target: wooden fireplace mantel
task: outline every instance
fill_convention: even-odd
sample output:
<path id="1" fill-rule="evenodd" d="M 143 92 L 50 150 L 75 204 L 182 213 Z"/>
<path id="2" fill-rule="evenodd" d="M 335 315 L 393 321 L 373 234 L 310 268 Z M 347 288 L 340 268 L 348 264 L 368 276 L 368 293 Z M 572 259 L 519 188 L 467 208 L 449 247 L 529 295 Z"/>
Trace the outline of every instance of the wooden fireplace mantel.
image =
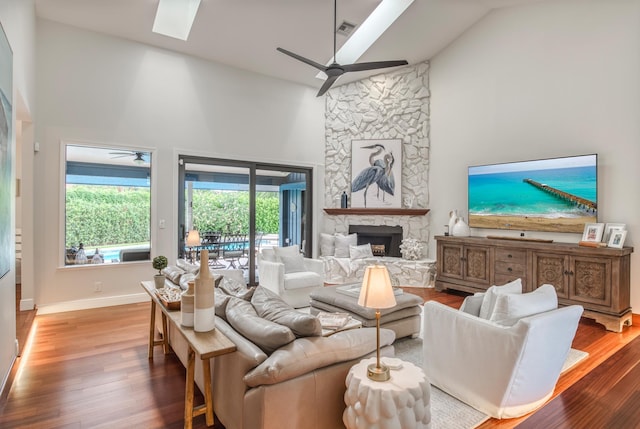
<path id="1" fill-rule="evenodd" d="M 430 210 L 421 208 L 417 209 L 395 208 L 325 208 L 324 211 L 330 215 L 366 215 L 401 216 L 419 216 L 426 215 Z"/>

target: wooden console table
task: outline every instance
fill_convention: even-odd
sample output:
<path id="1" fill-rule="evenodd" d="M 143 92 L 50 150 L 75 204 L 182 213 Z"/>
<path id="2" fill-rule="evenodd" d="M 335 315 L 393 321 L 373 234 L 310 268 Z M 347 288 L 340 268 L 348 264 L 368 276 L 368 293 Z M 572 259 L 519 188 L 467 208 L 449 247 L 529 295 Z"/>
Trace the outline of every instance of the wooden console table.
<path id="1" fill-rule="evenodd" d="M 191 328 L 180 326 L 180 311 L 170 311 L 161 303 L 155 291 L 154 281 L 142 281 L 141 285 L 151 298 L 151 308 L 148 358 L 153 359 L 153 347 L 162 345 L 164 353 L 168 353 L 169 346 L 168 339 L 168 326 L 169 322 L 183 336 L 188 346 L 187 372 L 185 390 L 184 429 L 191 429 L 194 417 L 205 414 L 207 427 L 214 424 L 213 400 L 210 359 L 214 357 L 235 351 L 236 347 L 228 338 L 217 329 L 205 333 L 196 332 Z M 195 353 L 200 355 L 203 370 L 204 390 L 204 404 L 194 407 L 195 371 Z M 162 314 L 162 340 L 155 340 L 155 321 L 156 307 L 160 307 Z"/>
<path id="2" fill-rule="evenodd" d="M 523 291 L 529 292 L 544 284 L 550 284 L 555 287 L 559 303 L 563 305 L 579 304 L 584 307 L 583 317 L 590 318 L 603 325 L 608 330 L 620 332 L 624 325 L 632 325 L 632 313 L 630 305 L 630 258 L 633 248 L 599 248 L 585 247 L 570 243 L 553 243 L 494 238 L 472 237 L 437 236 L 437 273 L 436 286 L 437 290 L 452 289 L 474 293 L 484 291 L 494 284 L 501 285 L 518 278 L 522 279 Z"/>

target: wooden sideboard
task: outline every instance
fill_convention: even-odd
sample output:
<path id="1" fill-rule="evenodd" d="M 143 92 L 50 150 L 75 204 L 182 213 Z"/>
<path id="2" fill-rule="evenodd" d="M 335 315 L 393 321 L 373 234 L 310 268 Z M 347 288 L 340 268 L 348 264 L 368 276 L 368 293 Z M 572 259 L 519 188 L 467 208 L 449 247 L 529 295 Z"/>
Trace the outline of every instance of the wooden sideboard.
<path id="1" fill-rule="evenodd" d="M 627 247 L 621 249 L 584 247 L 577 244 L 476 237 L 437 236 L 437 269 L 436 286 L 437 290 L 452 289 L 473 293 L 484 291 L 492 285 L 501 285 L 518 278 L 522 278 L 523 292 L 529 292 L 544 284 L 550 284 L 555 287 L 560 305 L 580 304 L 585 308 L 583 316 L 594 320 L 612 331 L 620 332 L 624 325 L 631 325 L 632 317 L 630 303 L 630 258 L 633 248 Z"/>

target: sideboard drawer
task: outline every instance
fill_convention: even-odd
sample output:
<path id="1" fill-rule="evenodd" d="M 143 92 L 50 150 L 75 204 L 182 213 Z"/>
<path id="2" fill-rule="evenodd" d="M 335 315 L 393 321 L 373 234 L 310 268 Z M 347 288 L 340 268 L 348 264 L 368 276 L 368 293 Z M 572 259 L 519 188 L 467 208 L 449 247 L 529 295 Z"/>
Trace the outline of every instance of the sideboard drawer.
<path id="1" fill-rule="evenodd" d="M 515 275 L 519 277 L 524 277 L 526 271 L 524 263 L 520 264 L 520 263 L 496 261 L 495 264 L 495 274 Z"/>
<path id="2" fill-rule="evenodd" d="M 498 261 L 513 262 L 513 263 L 525 265 L 526 259 L 526 250 L 511 249 L 507 249 L 497 248 L 495 251 L 495 260 Z"/>

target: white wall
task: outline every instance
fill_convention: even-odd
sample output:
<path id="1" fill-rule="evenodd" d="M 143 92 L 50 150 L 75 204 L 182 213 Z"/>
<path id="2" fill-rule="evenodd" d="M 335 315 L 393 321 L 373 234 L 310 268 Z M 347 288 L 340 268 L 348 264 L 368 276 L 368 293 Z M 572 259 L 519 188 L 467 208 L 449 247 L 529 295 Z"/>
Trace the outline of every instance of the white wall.
<path id="1" fill-rule="evenodd" d="M 543 2 L 493 11 L 431 61 L 431 137 L 430 204 L 432 225 L 446 225 L 450 209 L 463 210 L 466 218 L 466 181 L 468 165 L 593 153 L 599 155 L 599 221 L 626 223 L 629 231 L 625 245 L 631 246 L 640 239 L 640 194 L 637 189 L 640 178 L 640 50 L 640 0 L 561 0 Z M 631 259 L 631 303 L 635 313 L 640 313 L 640 253 L 637 248 Z M 578 242 L 580 234 L 532 233 L 528 236 L 554 239 L 561 242 Z M 472 235 L 486 235 L 497 231 L 473 230 Z M 435 256 L 435 240 L 430 241 L 430 254 Z M 498 231 L 502 235 L 514 235 L 518 232 Z"/>
<path id="2" fill-rule="evenodd" d="M 15 138 L 16 130 L 23 119 L 29 116 L 31 107 L 34 103 L 34 81 L 33 77 L 34 61 L 34 26 L 35 18 L 33 0 L 2 0 L 0 4 L 0 20 L 8 39 L 13 52 L 13 116 L 16 120 L 12 126 L 14 130 L 14 137 L 11 152 L 14 156 L 13 173 L 11 177 L 15 177 L 15 161 L 16 153 Z M 3 388 L 15 357 L 16 322 L 15 303 L 15 272 L 14 257 L 12 257 L 11 271 L 0 280 L 0 386 Z M 15 226 L 15 213 L 12 213 L 11 225 L 13 230 Z M 11 248 L 12 256 L 16 250 Z M 16 204 L 12 200 L 12 208 Z"/>
<path id="3" fill-rule="evenodd" d="M 35 157 L 37 262 L 36 277 L 36 304 L 45 311 L 122 302 L 141 293 L 139 282 L 152 276 L 153 270 L 150 262 L 91 267 L 60 267 L 61 250 L 64 246 L 61 228 L 61 179 L 60 142 L 68 140 L 125 145 L 154 149 L 155 187 L 157 197 L 152 196 L 152 255 L 165 254 L 172 260 L 176 258 L 177 222 L 177 153 L 315 166 L 322 165 L 324 158 L 324 102 L 316 97 L 313 89 L 239 70 L 168 51 L 39 19 L 37 26 L 38 92 L 36 136 L 41 148 Z M 102 293 L 94 293 L 94 281 L 102 282 Z M 159 220 L 166 220 L 167 229 L 156 229 Z"/>

